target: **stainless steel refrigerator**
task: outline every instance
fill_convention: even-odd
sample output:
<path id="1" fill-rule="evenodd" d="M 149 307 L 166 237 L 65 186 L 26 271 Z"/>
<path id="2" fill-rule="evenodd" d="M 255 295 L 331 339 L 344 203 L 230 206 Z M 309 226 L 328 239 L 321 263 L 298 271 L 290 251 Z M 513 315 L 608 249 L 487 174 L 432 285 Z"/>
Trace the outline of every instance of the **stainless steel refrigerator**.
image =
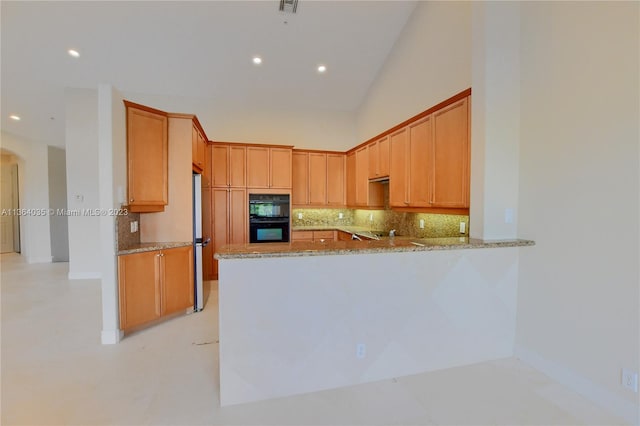
<path id="1" fill-rule="evenodd" d="M 209 243 L 209 238 L 204 239 L 202 233 L 202 199 L 201 178 L 201 174 L 193 174 L 193 234 L 194 256 L 194 311 L 201 311 L 204 306 L 203 275 L 203 247 Z"/>

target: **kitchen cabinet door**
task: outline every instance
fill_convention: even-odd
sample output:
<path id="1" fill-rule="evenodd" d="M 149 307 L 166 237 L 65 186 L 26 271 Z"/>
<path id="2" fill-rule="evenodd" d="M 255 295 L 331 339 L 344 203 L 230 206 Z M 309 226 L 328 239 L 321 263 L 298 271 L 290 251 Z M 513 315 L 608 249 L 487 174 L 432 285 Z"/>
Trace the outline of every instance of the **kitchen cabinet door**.
<path id="1" fill-rule="evenodd" d="M 292 185 L 291 179 L 292 149 L 290 148 L 270 148 L 270 188 L 285 189 L 291 189 Z"/>
<path id="2" fill-rule="evenodd" d="M 327 204 L 327 155 L 324 153 L 309 153 L 309 204 L 314 205 L 323 206 Z"/>
<path id="3" fill-rule="evenodd" d="M 377 141 L 378 149 L 378 161 L 379 173 L 380 177 L 388 177 L 390 172 L 390 142 L 389 137 L 385 137 Z"/>
<path id="4" fill-rule="evenodd" d="M 231 145 L 229 148 L 229 153 L 228 162 L 229 166 L 228 185 L 231 187 L 235 187 L 244 188 L 246 184 L 246 147 L 242 146 L 237 146 Z"/>
<path id="5" fill-rule="evenodd" d="M 203 239 L 212 238 L 213 221 L 212 212 L 212 188 L 202 188 L 202 219 L 203 223 L 202 228 Z M 203 248 L 203 278 L 205 281 L 213 279 L 213 250 L 214 244 L 211 242 Z"/>
<path id="6" fill-rule="evenodd" d="M 253 188 L 270 188 L 269 163 L 269 147 L 252 147 L 247 147 L 246 155 L 247 167 L 247 186 Z"/>
<path id="7" fill-rule="evenodd" d="M 368 204 L 368 165 L 369 161 L 368 156 L 368 149 L 366 146 L 356 150 L 356 170 L 355 174 L 356 178 L 356 198 L 355 202 L 356 206 L 366 207 Z"/>
<path id="8" fill-rule="evenodd" d="M 389 202 L 391 207 L 407 207 L 409 203 L 408 196 L 408 163 L 408 133 L 406 127 L 390 135 L 390 159 Z"/>
<path id="9" fill-rule="evenodd" d="M 161 261 L 160 278 L 162 285 L 162 315 L 167 315 L 187 309 L 194 306 L 194 282 L 193 259 L 193 246 L 175 248 L 162 250 L 160 254 Z"/>
<path id="10" fill-rule="evenodd" d="M 229 188 L 213 188 L 212 193 L 212 205 L 213 209 L 212 213 L 213 221 L 213 236 L 212 240 L 214 254 L 217 249 L 229 243 L 228 242 L 228 228 L 229 200 Z M 214 259 L 213 262 L 213 271 L 214 279 L 217 279 L 218 273 L 218 261 Z"/>
<path id="11" fill-rule="evenodd" d="M 227 144 L 215 143 L 211 145 L 212 155 L 211 154 L 212 162 L 212 186 L 217 187 L 245 187 L 246 179 L 246 147 Z"/>
<path id="12" fill-rule="evenodd" d="M 118 277 L 120 320 L 120 329 L 127 329 L 155 320 L 161 316 L 160 281 L 159 273 L 160 265 L 160 252 L 152 251 L 118 256 Z"/>
<path id="13" fill-rule="evenodd" d="M 389 137 L 386 136 L 367 145 L 369 158 L 369 179 L 377 179 L 384 178 L 389 176 Z"/>
<path id="14" fill-rule="evenodd" d="M 469 119 L 468 97 L 437 111 L 433 115 L 433 150 L 431 162 L 432 174 L 432 207 L 465 208 L 469 207 L 469 173 L 470 151 Z"/>
<path id="15" fill-rule="evenodd" d="M 345 159 L 345 154 L 327 154 L 327 205 L 332 206 L 345 206 L 346 201 L 345 196 L 345 176 L 346 172 Z"/>
<path id="16" fill-rule="evenodd" d="M 212 183 L 211 176 L 211 172 L 212 172 L 211 168 L 212 160 L 211 146 L 209 143 L 205 143 L 204 166 L 202 173 L 202 188 L 210 188 Z"/>
<path id="17" fill-rule="evenodd" d="M 229 224 L 229 235 L 228 244 L 242 244 L 247 241 L 248 217 L 247 192 L 243 189 L 231 188 L 229 191 L 229 206 L 230 206 L 228 218 Z"/>
<path id="18" fill-rule="evenodd" d="M 213 236 L 212 240 L 214 252 L 221 247 L 228 244 L 241 244 L 247 242 L 248 218 L 247 191 L 242 188 L 213 188 L 212 192 L 213 206 L 212 204 L 213 228 Z M 218 261 L 213 259 L 213 279 L 217 279 L 218 275 Z"/>
<path id="19" fill-rule="evenodd" d="M 430 155 L 432 147 L 432 115 L 426 117 L 408 125 L 409 138 L 408 171 L 409 178 L 408 193 L 408 206 L 413 207 L 428 207 L 431 205 L 430 196 L 430 168 L 431 160 Z"/>
<path id="20" fill-rule="evenodd" d="M 227 145 L 213 144 L 211 148 L 212 154 L 212 186 L 217 187 L 225 187 L 229 185 L 229 155 L 230 147 Z"/>
<path id="21" fill-rule="evenodd" d="M 348 207 L 356 207 L 356 153 L 352 152 L 346 155 L 346 176 L 347 180 L 346 191 L 346 199 Z"/>
<path id="22" fill-rule="evenodd" d="M 193 167 L 196 172 L 203 172 L 205 165 L 205 156 L 206 144 L 205 140 L 203 136 L 194 123 L 192 131 L 192 159 Z"/>
<path id="23" fill-rule="evenodd" d="M 306 152 L 293 152 L 292 157 L 292 204 L 304 206 L 309 204 L 309 154 Z"/>
<path id="24" fill-rule="evenodd" d="M 378 151 L 378 147 L 377 140 L 373 142 L 368 144 L 367 147 L 369 163 L 368 172 L 368 179 L 374 179 L 379 177 Z"/>
<path id="25" fill-rule="evenodd" d="M 127 156 L 128 198 L 129 210 L 133 212 L 158 212 L 163 211 L 168 199 L 168 120 L 166 114 L 125 101 L 127 112 Z"/>

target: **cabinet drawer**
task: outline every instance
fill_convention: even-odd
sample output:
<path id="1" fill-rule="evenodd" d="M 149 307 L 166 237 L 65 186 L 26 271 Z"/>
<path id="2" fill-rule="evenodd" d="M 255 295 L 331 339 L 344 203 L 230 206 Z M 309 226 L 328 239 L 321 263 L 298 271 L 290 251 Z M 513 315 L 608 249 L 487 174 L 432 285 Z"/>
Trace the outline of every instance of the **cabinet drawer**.
<path id="1" fill-rule="evenodd" d="M 317 241 L 321 239 L 328 240 L 334 240 L 334 231 L 332 230 L 330 231 L 314 231 L 313 233 L 313 237 L 314 241 Z"/>
<path id="2" fill-rule="evenodd" d="M 294 241 L 313 241 L 314 236 L 314 232 L 312 231 L 293 231 L 291 234 L 291 240 Z"/>

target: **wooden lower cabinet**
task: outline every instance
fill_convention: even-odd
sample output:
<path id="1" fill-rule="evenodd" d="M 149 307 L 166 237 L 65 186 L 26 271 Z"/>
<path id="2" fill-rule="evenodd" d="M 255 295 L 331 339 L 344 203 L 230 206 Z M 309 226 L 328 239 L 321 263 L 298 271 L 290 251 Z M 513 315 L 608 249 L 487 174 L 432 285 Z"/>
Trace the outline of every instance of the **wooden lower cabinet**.
<path id="1" fill-rule="evenodd" d="M 336 241 L 337 236 L 336 231 L 332 230 L 326 230 L 322 231 L 293 231 L 291 237 L 291 242 L 300 241 L 322 241 L 320 240 L 329 241 Z"/>
<path id="2" fill-rule="evenodd" d="M 165 316 L 193 307 L 194 300 L 193 269 L 193 246 L 191 246 L 122 255 L 118 257 L 118 276 L 120 319 L 120 329 L 127 330 L 151 322 Z"/>

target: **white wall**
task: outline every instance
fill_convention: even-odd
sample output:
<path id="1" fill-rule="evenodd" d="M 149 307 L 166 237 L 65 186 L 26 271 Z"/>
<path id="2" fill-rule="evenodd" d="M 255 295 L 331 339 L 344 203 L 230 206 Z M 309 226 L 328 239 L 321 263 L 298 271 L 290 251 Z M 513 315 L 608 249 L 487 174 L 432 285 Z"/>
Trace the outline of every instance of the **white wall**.
<path id="1" fill-rule="evenodd" d="M 367 95 L 357 114 L 357 135 L 358 143 L 363 142 L 467 88 L 471 87 L 471 2 L 430 2 L 422 1 L 417 5 Z"/>
<path id="2" fill-rule="evenodd" d="M 64 149 L 48 146 L 48 153 L 49 200 L 50 207 L 56 211 L 60 209 L 66 210 L 67 206 L 66 175 L 66 163 L 65 159 L 66 155 Z M 55 262 L 68 262 L 69 258 L 68 227 L 68 218 L 66 215 L 50 214 L 49 218 L 50 222 L 52 260 Z"/>
<path id="3" fill-rule="evenodd" d="M 1 132 L 0 146 L 21 158 L 19 164 L 19 199 L 20 208 L 27 209 L 49 209 L 48 160 L 47 145 L 28 141 L 5 132 Z M 21 252 L 29 263 L 42 263 L 51 262 L 50 227 L 48 214 L 39 216 L 35 215 L 25 215 L 20 218 Z"/>
<path id="4" fill-rule="evenodd" d="M 65 140 L 66 148 L 68 209 L 72 210 L 95 209 L 99 208 L 98 171 L 98 96 L 96 90 L 82 89 L 66 89 L 65 93 L 66 115 L 66 131 Z M 99 231 L 99 216 L 81 215 L 68 217 L 69 237 L 69 279 L 78 279 L 101 278 Z"/>
<path id="5" fill-rule="evenodd" d="M 620 368 L 625 367 L 640 371 L 639 235 L 640 68 L 640 4 L 636 2 L 534 2 L 521 5 L 521 94 L 519 236 L 536 240 L 536 246 L 520 253 L 517 344 L 523 359 L 618 413 L 636 425 L 640 421 L 638 395 L 620 387 Z"/>
<path id="6" fill-rule="evenodd" d="M 516 322 L 516 303 L 519 254 L 529 248 L 506 248 L 420 251 L 415 252 L 220 260 L 219 300 L 220 380 L 221 406 L 386 379 L 512 356 Z M 363 357 L 358 358 L 357 353 L 359 344 L 365 345 Z M 258 277 L 275 277 L 267 283 Z"/>
<path id="7" fill-rule="evenodd" d="M 472 37 L 473 41 L 472 60 L 472 86 L 471 137 L 472 141 L 471 164 L 470 237 L 485 239 L 517 239 L 517 219 L 520 117 L 520 4 L 516 2 L 474 2 L 472 10 Z"/>
<path id="8" fill-rule="evenodd" d="M 293 145 L 298 148 L 336 150 L 344 151 L 358 144 L 355 134 L 354 113 L 319 110 L 279 110 L 270 105 L 265 105 L 220 103 L 215 100 L 196 98 L 159 96 L 124 92 L 125 99 L 168 112 L 196 114 L 209 139 L 217 141 Z"/>
<path id="9" fill-rule="evenodd" d="M 100 209 L 107 212 L 118 211 L 123 201 L 121 188 L 124 188 L 126 177 L 126 114 L 121 95 L 109 85 L 103 84 L 98 87 L 98 146 L 99 158 L 98 175 L 100 195 L 99 200 Z M 100 237 L 99 246 L 100 253 L 102 308 L 102 325 L 101 340 L 103 344 L 115 344 L 121 339 L 123 334 L 119 328 L 118 296 L 116 238 L 116 216 L 112 214 L 106 214 L 99 217 L 99 233 Z"/>

